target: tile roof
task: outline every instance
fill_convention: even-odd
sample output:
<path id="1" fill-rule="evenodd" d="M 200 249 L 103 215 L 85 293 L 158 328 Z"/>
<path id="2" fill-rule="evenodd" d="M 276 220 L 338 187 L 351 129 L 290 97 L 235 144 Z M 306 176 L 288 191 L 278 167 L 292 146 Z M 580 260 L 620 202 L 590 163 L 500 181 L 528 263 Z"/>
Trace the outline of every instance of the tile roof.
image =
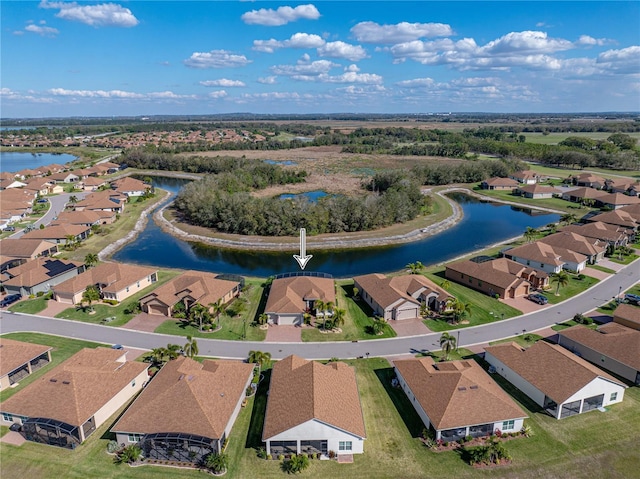
<path id="1" fill-rule="evenodd" d="M 574 394 L 597 378 L 601 377 L 617 384 L 625 385 L 612 376 L 560 346 L 551 344 L 544 341 L 538 341 L 526 350 L 514 342 L 500 344 L 486 347 L 485 351 L 492 355 L 536 388 L 558 404 L 562 404 Z"/>
<path id="2" fill-rule="evenodd" d="M 147 363 L 128 361 L 123 361 L 124 355 L 122 351 L 105 348 L 85 348 L 80 351 L 5 401 L 0 406 L 3 412 L 29 417 L 41 417 L 55 419 L 71 425 L 81 426 L 119 392 L 134 380 L 138 375 L 149 367 Z"/>
<path id="3" fill-rule="evenodd" d="M 212 439 L 220 439 L 226 428 L 240 399 L 245 396 L 245 388 L 253 374 L 254 365 L 237 361 L 213 360 L 205 360 L 201 363 L 182 356 L 165 364 L 149 383 L 141 394 L 111 429 L 116 432 L 139 433 L 147 434 L 165 432 L 185 433 L 198 435 Z"/>
<path id="4" fill-rule="evenodd" d="M 565 196 L 580 198 L 598 199 L 609 194 L 604 191 L 588 187 L 580 187 L 566 192 L 562 195 Z"/>
<path id="5" fill-rule="evenodd" d="M 394 366 L 404 379 L 436 430 L 441 430 L 528 417 L 525 413 L 503 389 L 473 360 L 466 360 L 434 363 L 431 357 L 420 358 L 394 361 Z"/>
<path id="6" fill-rule="evenodd" d="M 39 239 L 22 239 L 24 238 L 15 239 L 7 238 L 0 241 L 0 249 L 3 255 L 26 258 L 32 257 L 34 255 L 43 248 L 46 249 L 50 249 L 57 246 L 55 243 Z"/>
<path id="7" fill-rule="evenodd" d="M 607 356 L 621 363 L 640 371 L 640 331 L 612 322 L 601 326 L 596 330 L 581 325 L 577 325 L 558 332 L 560 337 L 565 337 L 585 346 L 599 353 Z"/>
<path id="8" fill-rule="evenodd" d="M 488 180 L 484 181 L 488 186 L 511 187 L 516 187 L 520 185 L 515 179 L 509 178 L 493 177 Z"/>
<path id="9" fill-rule="evenodd" d="M 524 180 L 530 179 L 537 178 L 541 175 L 536 172 L 531 170 L 523 170 L 513 173 L 512 176 L 513 178 Z"/>
<path id="10" fill-rule="evenodd" d="M 569 261 L 577 263 L 581 263 L 587 260 L 587 256 L 562 247 L 554 246 L 538 241 L 531 243 L 509 249 L 505 254 L 536 262 L 558 266 L 562 265 Z"/>
<path id="11" fill-rule="evenodd" d="M 92 210 L 84 210 L 82 211 L 65 211 L 59 214 L 57 219 L 51 225 L 69 224 L 72 225 L 89 225 L 98 224 L 103 216 Z"/>
<path id="12" fill-rule="evenodd" d="M 161 286 L 139 300 L 144 303 L 153 300 L 158 300 L 168 306 L 172 306 L 187 296 L 191 297 L 200 304 L 206 306 L 211 303 L 215 303 L 235 288 L 240 283 L 233 281 L 217 279 L 217 275 L 213 273 L 189 270 Z"/>
<path id="13" fill-rule="evenodd" d="M 518 188 L 519 191 L 532 194 L 556 193 L 560 193 L 559 189 L 552 187 L 543 185 L 535 184 L 519 187 Z"/>
<path id="14" fill-rule="evenodd" d="M 298 277 L 283 278 L 275 279 L 272 283 L 265 308 L 265 312 L 278 313 L 301 313 L 305 311 L 306 307 L 305 300 L 315 300 L 320 299 L 325 302 L 332 302 L 335 304 L 336 298 L 334 281 L 330 278 L 324 278 L 304 276 L 296 276 Z"/>
<path id="15" fill-rule="evenodd" d="M 556 233 L 552 234 L 538 240 L 537 242 L 572 251 L 588 256 L 594 256 L 603 252 L 606 251 L 606 244 L 602 243 L 602 244 L 597 240 L 593 240 L 574 232 L 566 231 Z"/>
<path id="16" fill-rule="evenodd" d="M 90 227 L 83 225 L 58 224 L 52 225 L 42 229 L 36 229 L 24 234 L 21 238 L 30 239 L 61 239 L 66 240 L 67 236 L 73 235 L 75 237 L 84 233 L 90 232 Z"/>
<path id="17" fill-rule="evenodd" d="M 291 355 L 273 365 L 262 438 L 265 440 L 306 422 L 314 419 L 362 438 L 366 437 L 365 427 L 354 368 L 342 362 L 332 362 L 325 365 L 314 361 L 308 361 L 295 355 Z"/>
<path id="18" fill-rule="evenodd" d="M 3 377 L 23 365 L 52 349 L 52 347 L 38 344 L 19 341 L 0 337 L 0 377 Z"/>
<path id="19" fill-rule="evenodd" d="M 82 264 L 64 260 L 45 257 L 39 257 L 4 272 L 10 278 L 2 281 L 2 285 L 32 287 L 51 280 L 62 274 L 69 272 L 82 266 Z"/>
<path id="20" fill-rule="evenodd" d="M 480 280 L 489 284 L 506 289 L 518 282 L 524 281 L 518 276 L 521 272 L 527 269 L 525 266 L 505 258 L 500 258 L 494 260 L 478 263 L 468 260 L 447 264 L 446 268 Z M 543 271 L 535 270 L 538 275 L 548 276 Z"/>
<path id="21" fill-rule="evenodd" d="M 640 198 L 633 196 L 626 195 L 622 193 L 610 193 L 597 199 L 605 204 L 618 205 L 629 205 L 640 204 Z"/>
<path id="22" fill-rule="evenodd" d="M 573 232 L 589 238 L 594 238 L 603 241 L 619 241 L 632 232 L 625 228 L 617 225 L 611 225 L 597 221 L 599 222 L 588 223 L 580 225 L 571 225 L 560 228 L 559 231 L 564 232 Z"/>
<path id="23" fill-rule="evenodd" d="M 112 185 L 116 191 L 120 192 L 143 191 L 152 187 L 140 180 L 134 178 L 128 177 L 123 178 L 112 182 Z"/>
<path id="24" fill-rule="evenodd" d="M 59 293 L 68 293 L 75 294 L 83 291 L 90 285 L 101 284 L 104 292 L 116 293 L 158 271 L 156 268 L 150 268 L 134 265 L 115 263 L 102 263 L 88 270 L 53 287 L 54 292 Z"/>
<path id="25" fill-rule="evenodd" d="M 613 314 L 614 316 L 614 322 L 618 317 L 624 320 L 628 321 L 636 325 L 638 327 L 635 329 L 640 329 L 640 307 L 622 303 L 618 305 Z"/>
<path id="26" fill-rule="evenodd" d="M 631 228 L 637 228 L 640 224 L 640 215 L 635 215 L 626 208 L 630 207 L 622 207 L 622 208 L 598 214 L 586 219 L 590 222 L 595 222 L 599 221 L 605 223 L 628 227 Z"/>
<path id="27" fill-rule="evenodd" d="M 451 297 L 448 293 L 427 278 L 421 275 L 404 275 L 388 278 L 380 274 L 376 273 L 354 277 L 354 279 L 373 299 L 378 304 L 382 307 L 386 308 L 400 300 L 405 300 L 419 305 L 419 301 L 412 296 L 424 288 L 426 295 L 431 292 L 436 293 L 441 301 Z"/>

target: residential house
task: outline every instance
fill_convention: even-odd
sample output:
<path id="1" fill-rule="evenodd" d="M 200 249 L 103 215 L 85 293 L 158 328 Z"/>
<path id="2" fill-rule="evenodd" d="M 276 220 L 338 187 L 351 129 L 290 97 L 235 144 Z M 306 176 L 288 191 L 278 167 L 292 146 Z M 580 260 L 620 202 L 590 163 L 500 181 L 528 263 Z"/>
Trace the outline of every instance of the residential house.
<path id="1" fill-rule="evenodd" d="M 191 270 L 183 273 L 179 276 L 171 280 L 140 299 L 142 310 L 147 313 L 171 317 L 173 307 L 182 302 L 187 309 L 196 304 L 208 306 L 219 301 L 223 304 L 229 303 L 232 299 L 240 294 L 241 282 L 218 278 L 217 274 Z"/>
<path id="2" fill-rule="evenodd" d="M 640 185 L 640 182 L 630 178 L 614 178 L 612 179 L 607 179 L 605 182 L 605 187 L 609 192 L 614 193 L 627 193 L 630 188 L 636 189 L 636 187 Z"/>
<path id="3" fill-rule="evenodd" d="M 603 207 L 612 209 L 616 210 L 625 206 L 634 205 L 640 205 L 640 199 L 636 196 L 631 196 L 621 193 L 610 193 L 597 199 Z"/>
<path id="4" fill-rule="evenodd" d="M 562 199 L 573 202 L 580 203 L 591 201 L 595 204 L 598 204 L 599 199 L 608 195 L 605 191 L 599 190 L 593 188 L 587 187 L 583 187 L 565 191 L 562 195 Z"/>
<path id="5" fill-rule="evenodd" d="M 482 189 L 495 190 L 512 190 L 518 187 L 520 183 L 514 179 L 510 178 L 494 177 L 484 181 L 480 184 Z"/>
<path id="6" fill-rule="evenodd" d="M 148 379 L 148 363 L 133 361 L 126 361 L 126 352 L 108 348 L 84 348 L 28 386 L 0 404 L 1 423 L 6 426 L 15 423 L 22 424 L 22 434 L 27 440 L 72 449 L 78 446 L 119 409 L 141 390 Z"/>
<path id="7" fill-rule="evenodd" d="M 76 183 L 80 181 L 80 177 L 73 172 L 63 172 L 59 173 L 55 173 L 47 177 L 48 180 L 53 181 L 57 183 Z"/>
<path id="8" fill-rule="evenodd" d="M 572 177 L 572 181 L 574 185 L 578 186 L 591 188 L 600 189 L 604 188 L 606 184 L 606 180 L 602 177 L 589 173 L 583 173 L 576 176 Z"/>
<path id="9" fill-rule="evenodd" d="M 445 276 L 448 280 L 453 281 L 481 292 L 504 299 L 520 297 L 529 294 L 531 288 L 537 288 L 542 289 L 548 286 L 549 278 L 547 273 L 533 267 L 526 267 L 521 264 L 505 258 L 500 258 L 480 263 L 468 260 L 451 263 L 446 265 Z"/>
<path id="10" fill-rule="evenodd" d="M 39 177 L 28 180 L 24 188 L 30 190 L 36 191 L 40 196 L 45 196 L 51 194 L 59 194 L 64 192 L 63 187 L 57 184 L 53 181 L 49 181 L 48 177 Z"/>
<path id="11" fill-rule="evenodd" d="M 22 238 L 16 239 L 7 238 L 0 241 L 0 250 L 4 255 L 31 260 L 41 256 L 52 256 L 58 252 L 58 247 L 55 243 L 44 240 L 36 239 L 26 239 Z"/>
<path id="12" fill-rule="evenodd" d="M 598 214 L 586 219 L 589 222 L 604 222 L 602 223 L 623 227 L 631 231 L 635 234 L 640 226 L 640 215 L 636 215 L 628 211 L 628 207 L 623 207 L 623 208 Z"/>
<path id="13" fill-rule="evenodd" d="M 510 178 L 517 181 L 519 184 L 523 184 L 528 185 L 535 184 L 543 179 L 541 175 L 531 170 L 524 170 L 522 171 L 516 172 L 510 175 L 509 179 Z"/>
<path id="14" fill-rule="evenodd" d="M 635 384 L 640 386 L 640 329 L 627 327 L 619 322 L 613 322 L 599 326 L 596 331 L 581 324 L 558 332 L 558 344 L 571 351 L 588 361 L 601 367 Z"/>
<path id="15" fill-rule="evenodd" d="M 12 386 L 42 367 L 50 363 L 52 347 L 38 344 L 19 341 L 0 337 L 0 391 Z"/>
<path id="16" fill-rule="evenodd" d="M 102 187 L 106 186 L 109 183 L 103 179 L 91 176 L 81 181 L 82 186 L 84 191 L 91 192 L 98 191 Z"/>
<path id="17" fill-rule="evenodd" d="M 82 264 L 64 260 L 39 257 L 34 260 L 24 263 L 14 268 L 8 269 L 3 272 L 1 282 L 3 286 L 8 294 L 18 294 L 22 296 L 36 295 L 41 292 L 46 293 L 54 286 L 72 277 L 76 276 L 84 270 L 84 265 Z"/>
<path id="18" fill-rule="evenodd" d="M 474 360 L 467 360 L 436 362 L 429 356 L 425 357 L 394 361 L 394 367 L 398 382 L 425 426 L 434 430 L 436 439 L 448 442 L 456 441 L 469 436 L 474 437 L 491 436 L 498 430 L 505 433 L 521 431 L 527 415 L 501 387 Z"/>
<path id="19" fill-rule="evenodd" d="M 617 306 L 614 312 L 613 318 L 614 322 L 633 329 L 640 331 L 640 307 L 629 304 L 622 303 Z"/>
<path id="20" fill-rule="evenodd" d="M 440 287 L 422 275 L 405 275 L 388 278 L 381 274 L 368 274 L 354 278 L 354 286 L 359 289 L 361 298 L 373 309 L 374 314 L 382 317 L 386 320 L 399 320 L 416 318 L 420 317 L 421 308 L 423 304 L 433 311 L 442 312 L 447 308 L 447 301 L 453 297 Z"/>
<path id="21" fill-rule="evenodd" d="M 24 264 L 27 260 L 23 258 L 18 258 L 1 254 L 0 255 L 0 273 L 1 273 L 8 269 L 14 268 L 20 265 L 20 264 Z"/>
<path id="22" fill-rule="evenodd" d="M 556 188 L 548 186 L 537 184 L 530 184 L 525 186 L 521 186 L 517 188 L 516 193 L 526 198 L 533 199 L 538 199 L 551 198 L 555 195 L 560 194 L 560 190 Z"/>
<path id="23" fill-rule="evenodd" d="M 588 258 L 584 255 L 568 249 L 547 244 L 539 241 L 536 241 L 502 251 L 505 257 L 521 264 L 545 271 L 547 273 L 557 273 L 564 269 L 574 272 L 580 272 L 585 268 Z"/>
<path id="24" fill-rule="evenodd" d="M 600 242 L 600 240 L 593 240 L 574 232 L 563 231 L 549 235 L 538 240 L 537 243 L 549 245 L 555 248 L 560 248 L 579 253 L 586 256 L 589 264 L 595 264 L 604 258 L 606 250 L 606 243 Z"/>
<path id="25" fill-rule="evenodd" d="M 272 370 L 263 430 L 262 439 L 266 444 L 266 452 L 276 457 L 281 454 L 319 453 L 325 458 L 332 450 L 337 456 L 363 453 L 366 434 L 363 415 L 354 368 L 342 362 L 331 362 L 327 364 L 306 360 L 295 355 L 291 355 L 276 363 Z"/>
<path id="26" fill-rule="evenodd" d="M 56 224 L 40 229 L 36 229 L 24 234 L 21 238 L 28 239 L 37 239 L 49 241 L 58 244 L 67 244 L 71 242 L 79 242 L 89 237 L 91 233 L 91 228 L 85 225 L 71 224 Z"/>
<path id="27" fill-rule="evenodd" d="M 590 239 L 597 240 L 604 244 L 611 245 L 615 247 L 626 245 L 632 232 L 626 228 L 614 225 L 609 225 L 602 222 L 594 222 L 578 225 L 571 225 L 560 228 L 559 231 L 562 232 L 576 233 Z"/>
<path id="28" fill-rule="evenodd" d="M 128 197 L 137 197 L 142 196 L 152 187 L 142 181 L 129 177 L 125 177 L 111 183 L 112 188 L 116 191 L 126 195 Z"/>
<path id="29" fill-rule="evenodd" d="M 333 279 L 309 276 L 294 276 L 273 279 L 264 312 L 269 316 L 268 322 L 279 325 L 302 325 L 304 313 L 315 311 L 316 316 L 323 316 L 324 312 L 316 309 L 315 302 L 321 300 L 324 304 L 331 302 L 334 306 L 336 301 L 335 287 Z M 331 307 L 326 314 L 332 315 Z"/>
<path id="30" fill-rule="evenodd" d="M 19 180 L 14 179 L 10 181 L 5 181 L 3 185 L 3 190 L 8 189 L 20 188 L 24 188 L 27 185 L 26 180 L 21 181 Z"/>
<path id="31" fill-rule="evenodd" d="M 230 434 L 253 376 L 254 365 L 237 361 L 205 360 L 201 363 L 182 356 L 165 364 L 110 430 L 115 433 L 118 444 L 138 444 L 145 458 L 158 460 L 194 463 L 200 465 L 210 453 L 220 453 Z"/>
<path id="32" fill-rule="evenodd" d="M 95 267 L 86 270 L 82 273 L 63 282 L 53 287 L 54 299 L 60 303 L 77 304 L 82 303 L 82 296 L 87 287 L 92 286 L 97 286 L 102 299 L 111 300 L 121 302 L 136 293 L 156 282 L 158 277 L 158 269 L 118 263 L 101 263 Z"/>
<path id="33" fill-rule="evenodd" d="M 514 342 L 485 347 L 485 359 L 497 372 L 525 394 L 554 418 L 561 419 L 621 402 L 624 396 L 625 384 L 581 358 L 560 346 L 551 344 L 544 341 L 538 341 L 526 350 Z"/>
<path id="34" fill-rule="evenodd" d="M 122 213 L 124 210 L 124 204 L 126 201 L 126 196 L 116 192 L 108 190 L 102 191 L 92 193 L 79 202 L 74 205 L 74 209 L 77 211 L 92 210 L 98 210 L 111 211 L 115 213 Z"/>

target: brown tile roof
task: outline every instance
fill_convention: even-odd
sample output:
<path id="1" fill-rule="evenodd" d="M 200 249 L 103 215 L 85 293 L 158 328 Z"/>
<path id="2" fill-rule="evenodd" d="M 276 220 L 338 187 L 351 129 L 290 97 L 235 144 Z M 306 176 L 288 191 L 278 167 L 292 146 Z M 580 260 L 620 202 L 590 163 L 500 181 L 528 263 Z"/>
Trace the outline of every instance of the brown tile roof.
<path id="1" fill-rule="evenodd" d="M 567 196 L 579 198 L 598 199 L 609 194 L 604 191 L 588 187 L 581 187 L 566 192 L 562 196 Z"/>
<path id="2" fill-rule="evenodd" d="M 609 357 L 621 363 L 640 371 L 640 331 L 613 322 L 600 326 L 597 331 L 581 325 L 577 325 L 559 332 L 560 337 L 565 337 L 585 346 L 599 353 Z"/>
<path id="3" fill-rule="evenodd" d="M 484 181 L 488 186 L 501 187 L 519 187 L 519 182 L 511 178 L 492 177 L 488 180 Z"/>
<path id="4" fill-rule="evenodd" d="M 640 198 L 633 196 L 626 195 L 622 193 L 611 193 L 601 197 L 597 199 L 604 204 L 610 204 L 615 206 L 620 205 L 629 205 L 640 204 Z"/>
<path id="5" fill-rule="evenodd" d="M 589 238 L 598 239 L 602 241 L 620 241 L 631 232 L 625 228 L 617 225 L 611 225 L 601 222 L 594 222 L 580 225 L 571 225 L 560 228 L 559 231 L 564 232 L 573 232 Z"/>
<path id="6" fill-rule="evenodd" d="M 265 309 L 265 312 L 280 313 L 302 313 L 306 310 L 305 300 L 315 300 L 320 299 L 325 302 L 331 302 L 336 303 L 334 279 L 303 276 L 298 277 L 280 278 L 273 281 L 270 290 Z"/>
<path id="7" fill-rule="evenodd" d="M 435 429 L 440 430 L 527 417 L 525 413 L 497 383 L 473 360 L 466 360 L 435 363 L 431 357 L 393 361 L 395 368 L 401 375 L 428 416 Z"/>
<path id="8" fill-rule="evenodd" d="M 532 194 L 556 193 L 560 193 L 560 191 L 556 188 L 548 186 L 537 184 L 533 184 L 531 185 L 523 186 L 518 188 L 519 191 Z"/>
<path id="9" fill-rule="evenodd" d="M 144 303 L 154 299 L 160 301 L 168 306 L 172 306 L 187 296 L 191 297 L 198 303 L 205 306 L 218 301 L 239 285 L 239 282 L 218 279 L 216 274 L 205 272 L 190 270 L 159 287 L 149 294 L 139 300 Z"/>
<path id="10" fill-rule="evenodd" d="M 65 211 L 59 214 L 57 220 L 50 225 L 70 224 L 77 225 L 91 225 L 99 223 L 102 217 L 101 215 L 94 211 L 90 210 L 84 210 L 82 211 Z"/>
<path id="11" fill-rule="evenodd" d="M 595 379 L 600 377 L 624 386 L 620 381 L 590 363 L 558 345 L 553 345 L 544 341 L 539 341 L 527 349 L 524 349 L 514 342 L 507 343 L 486 347 L 485 350 L 503 363 L 521 377 L 558 404 L 562 404 L 573 395 Z"/>
<path id="12" fill-rule="evenodd" d="M 518 276 L 526 267 L 518 263 L 505 258 L 501 258 L 493 260 L 479 263 L 468 260 L 447 264 L 446 268 L 453 271 L 458 272 L 498 287 L 506 289 L 510 287 L 515 283 L 522 280 Z"/>
<path id="13" fill-rule="evenodd" d="M 8 238 L 0 241 L 0 250 L 3 255 L 24 258 L 30 258 L 43 247 L 50 249 L 56 247 L 55 243 L 39 239 L 23 239 L 25 238 L 13 239 Z"/>
<path id="14" fill-rule="evenodd" d="M 622 207 L 622 208 L 606 212 L 587 218 L 587 221 L 591 222 L 595 222 L 599 221 L 604 223 L 628 227 L 631 228 L 637 228 L 640 224 L 640 216 L 637 216 L 627 210 L 628 207 Z"/>
<path id="15" fill-rule="evenodd" d="M 562 232 L 554 233 L 538 240 L 537 242 L 572 251 L 588 256 L 594 256 L 605 251 L 606 249 L 606 244 L 602 244 L 597 240 L 591 240 L 575 232 L 564 231 Z"/>
<path id="16" fill-rule="evenodd" d="M 74 237 L 86 232 L 90 232 L 90 227 L 82 225 L 77 225 L 60 224 L 49 226 L 43 229 L 36 229 L 23 235 L 22 238 L 29 239 L 62 239 L 66 240 L 67 236 L 73 235 Z"/>
<path id="17" fill-rule="evenodd" d="M 420 304 L 412 295 L 424 288 L 426 294 L 433 292 L 438 295 L 439 300 L 443 301 L 452 296 L 427 278 L 421 275 L 404 275 L 388 278 L 380 274 L 375 273 L 354 277 L 354 279 L 373 299 L 376 303 L 385 308 L 400 300 L 405 300 L 416 304 Z"/>
<path id="18" fill-rule="evenodd" d="M 89 177 L 82 180 L 82 183 L 86 186 L 91 186 L 98 187 L 103 185 L 106 184 L 106 180 L 99 178 L 93 177 Z"/>
<path id="19" fill-rule="evenodd" d="M 0 337 L 0 377 L 2 377 L 52 349 L 52 347 L 38 344 L 19 341 Z"/>
<path id="20" fill-rule="evenodd" d="M 527 244 L 509 249 L 505 254 L 536 262 L 558 266 L 562 265 L 569 261 L 581 263 L 587 260 L 587 256 L 568 249 L 550 245 L 539 241 Z"/>
<path id="21" fill-rule="evenodd" d="M 603 177 L 595 175 L 591 173 L 581 173 L 574 178 L 576 178 L 580 181 L 597 182 L 605 183 L 605 180 Z"/>
<path id="22" fill-rule="evenodd" d="M 53 287 L 54 292 L 59 293 L 68 293 L 75 294 L 83 291 L 90 285 L 101 284 L 104 292 L 116 293 L 158 271 L 157 269 L 133 265 L 117 263 L 103 263 L 87 270 L 79 275 L 69 279 Z"/>
<path id="23" fill-rule="evenodd" d="M 220 439 L 239 401 L 245 394 L 245 389 L 253 374 L 254 365 L 237 361 L 205 360 L 201 363 L 185 357 L 180 357 L 175 360 L 169 361 L 153 378 L 141 394 L 112 428 L 113 432 L 144 433 L 170 432 L 194 434 L 213 439 Z"/>
<path id="24" fill-rule="evenodd" d="M 540 175 L 534 171 L 530 170 L 524 170 L 522 171 L 516 172 L 512 174 L 512 177 L 524 181 L 528 179 L 538 178 Z"/>
<path id="25" fill-rule="evenodd" d="M 1 408 L 3 412 L 29 417 L 41 417 L 55 419 L 69 424 L 78 426 L 84 423 L 142 372 L 150 366 L 146 363 L 120 360 L 124 357 L 122 351 L 105 348 L 90 349 L 86 348 L 80 351 L 2 403 Z"/>
<path id="26" fill-rule="evenodd" d="M 635 219 L 637 223 L 640 223 L 640 205 L 635 204 L 637 205 L 631 205 L 622 207 L 617 210 L 617 211 L 622 212 Z"/>
<path id="27" fill-rule="evenodd" d="M 3 273 L 11 278 L 2 281 L 2 285 L 17 286 L 24 286 L 29 287 L 38 285 L 44 283 L 72 270 L 79 268 L 82 264 L 64 260 L 45 257 L 39 257 L 34 260 L 29 261 L 16 267 L 6 271 Z"/>
<path id="28" fill-rule="evenodd" d="M 119 192 L 144 191 L 152 187 L 140 180 L 130 177 L 126 177 L 112 182 L 112 186 L 115 186 L 115 190 Z"/>
<path id="29" fill-rule="evenodd" d="M 308 361 L 295 355 L 291 355 L 273 365 L 262 438 L 265 440 L 314 419 L 362 438 L 366 437 L 365 427 L 354 368 L 342 362 L 332 362 L 325 365 L 314 361 Z"/>
<path id="30" fill-rule="evenodd" d="M 638 327 L 635 329 L 640 329 L 640 307 L 629 304 L 623 304 L 618 305 L 614 312 L 614 322 L 618 318 L 634 323 Z"/>

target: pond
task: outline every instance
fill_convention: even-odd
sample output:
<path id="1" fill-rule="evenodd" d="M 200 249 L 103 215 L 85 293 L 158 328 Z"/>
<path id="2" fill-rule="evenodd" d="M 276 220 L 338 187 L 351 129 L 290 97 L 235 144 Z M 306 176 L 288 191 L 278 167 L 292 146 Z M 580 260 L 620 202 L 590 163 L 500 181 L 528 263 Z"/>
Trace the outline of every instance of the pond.
<path id="1" fill-rule="evenodd" d="M 312 191 L 296 194 L 283 194 L 278 197 L 281 199 L 285 199 L 292 200 L 299 197 L 301 198 L 305 198 L 311 202 L 317 202 L 321 198 L 328 195 L 328 193 L 324 191 L 320 190 Z"/>
<path id="2" fill-rule="evenodd" d="M 408 263 L 419 261 L 426 265 L 436 264 L 519 235 L 529 226 L 536 228 L 558 221 L 560 215 L 533 211 L 502 204 L 484 202 L 464 194 L 451 194 L 452 198 L 460 204 L 464 214 L 463 219 L 451 229 L 416 242 L 384 247 L 337 250 L 307 250 L 313 257 L 305 270 L 330 273 L 335 277 L 347 277 L 376 272 L 385 273 L 400 270 Z M 223 249 L 202 244 L 182 241 L 162 231 L 152 220 L 134 242 L 128 244 L 113 256 L 118 261 L 173 268 L 190 269 L 264 277 L 280 273 L 300 270 L 291 252 L 242 251 Z M 188 180 L 154 178 L 155 186 L 175 192 Z"/>
<path id="3" fill-rule="evenodd" d="M 56 163 L 61 165 L 78 159 L 73 155 L 67 154 L 49 153 L 9 152 L 2 151 L 0 154 L 0 171 L 5 172 L 16 172 L 27 168 L 32 169 L 38 167 Z"/>
<path id="4" fill-rule="evenodd" d="M 289 160 L 263 160 L 264 162 L 265 163 L 273 165 L 288 166 L 293 166 L 297 165 L 297 162 Z"/>

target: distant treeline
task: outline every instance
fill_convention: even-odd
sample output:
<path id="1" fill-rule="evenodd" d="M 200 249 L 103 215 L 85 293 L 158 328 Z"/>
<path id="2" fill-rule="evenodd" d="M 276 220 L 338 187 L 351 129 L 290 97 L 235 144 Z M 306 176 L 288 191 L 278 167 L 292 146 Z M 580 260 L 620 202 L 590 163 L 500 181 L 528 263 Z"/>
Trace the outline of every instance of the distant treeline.
<path id="1" fill-rule="evenodd" d="M 406 172 L 393 171 L 375 175 L 365 186 L 370 192 L 359 196 L 329 195 L 314 203 L 303 197 L 292 200 L 284 200 L 276 197 L 260 198 L 252 196 L 246 189 L 238 188 L 238 183 L 249 187 L 247 175 L 236 169 L 231 172 L 208 176 L 185 187 L 176 198 L 175 207 L 183 216 L 185 220 L 193 224 L 213 228 L 221 232 L 248 235 L 277 236 L 296 235 L 303 226 L 309 234 L 350 232 L 370 230 L 408 221 L 420 214 L 430 212 L 431 198 L 421 194 L 419 184 Z"/>

